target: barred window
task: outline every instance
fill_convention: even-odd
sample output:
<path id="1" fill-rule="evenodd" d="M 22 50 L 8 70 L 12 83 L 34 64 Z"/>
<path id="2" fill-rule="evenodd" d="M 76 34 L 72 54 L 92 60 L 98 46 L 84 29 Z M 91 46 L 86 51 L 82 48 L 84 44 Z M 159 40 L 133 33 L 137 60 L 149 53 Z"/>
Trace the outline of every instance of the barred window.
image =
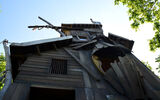
<path id="1" fill-rule="evenodd" d="M 49 70 L 49 73 L 52 74 L 67 74 L 67 60 L 59 59 L 53 59 L 52 58 L 51 63 Z"/>

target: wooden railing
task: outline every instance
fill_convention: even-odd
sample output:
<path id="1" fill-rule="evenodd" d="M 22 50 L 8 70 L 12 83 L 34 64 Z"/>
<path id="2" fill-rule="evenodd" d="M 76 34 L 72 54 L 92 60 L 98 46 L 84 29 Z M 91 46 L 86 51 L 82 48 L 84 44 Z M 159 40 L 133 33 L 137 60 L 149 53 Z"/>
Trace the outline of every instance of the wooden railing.
<path id="1" fill-rule="evenodd" d="M 6 72 L 7 71 L 4 71 L 0 73 L 0 82 L 3 84 L 5 80 Z"/>

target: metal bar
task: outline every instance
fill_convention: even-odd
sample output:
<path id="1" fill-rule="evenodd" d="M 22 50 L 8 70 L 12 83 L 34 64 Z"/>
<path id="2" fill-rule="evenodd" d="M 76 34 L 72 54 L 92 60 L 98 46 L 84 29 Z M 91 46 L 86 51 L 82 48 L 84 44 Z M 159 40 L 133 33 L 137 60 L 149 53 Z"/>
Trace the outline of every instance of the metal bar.
<path id="1" fill-rule="evenodd" d="M 39 16 L 38 17 L 39 19 L 43 21 L 49 25 L 53 26 L 55 25 L 53 25 L 49 22 Z"/>
<path id="2" fill-rule="evenodd" d="M 67 74 L 67 60 L 59 59 L 52 59 L 51 65 L 49 71 L 51 74 Z"/>
<path id="3" fill-rule="evenodd" d="M 51 23 L 40 17 L 38 17 L 39 19 L 43 21 L 49 25 L 55 28 L 52 29 L 54 29 L 62 35 L 60 36 L 66 36 L 64 33 L 55 27 L 54 26 L 54 25 L 51 24 Z"/>

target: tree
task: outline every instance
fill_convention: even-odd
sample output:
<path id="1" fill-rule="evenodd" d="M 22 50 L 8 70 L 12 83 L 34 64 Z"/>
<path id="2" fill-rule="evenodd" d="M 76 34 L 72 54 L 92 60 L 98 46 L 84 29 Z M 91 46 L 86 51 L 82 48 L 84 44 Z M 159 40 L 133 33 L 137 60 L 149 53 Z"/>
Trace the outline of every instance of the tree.
<path id="1" fill-rule="evenodd" d="M 156 58 L 156 62 L 159 62 L 159 64 L 157 68 L 156 68 L 160 74 L 160 55 Z"/>
<path id="2" fill-rule="evenodd" d="M 137 30 L 141 24 L 147 23 L 151 23 L 153 24 L 154 36 L 149 42 L 150 50 L 152 51 L 156 51 L 159 47 L 160 49 L 160 1 L 158 0 L 115 0 L 115 5 L 119 5 L 121 3 L 127 7 L 128 9 L 129 20 L 132 21 L 131 27 L 137 31 Z M 160 55 L 156 58 L 156 62 L 159 62 L 160 63 Z M 159 73 L 160 71 L 160 64 L 159 66 L 157 69 L 159 69 Z"/>
<path id="3" fill-rule="evenodd" d="M 152 68 L 148 62 L 141 61 L 146 67 L 152 71 Z"/>
<path id="4" fill-rule="evenodd" d="M 0 73 L 4 71 L 5 70 L 6 60 L 5 62 L 5 57 L 1 52 L 0 57 Z M 0 84 L 0 91 L 4 85 L 1 81 Z M 2 76 L 1 74 L 0 76 Z"/>

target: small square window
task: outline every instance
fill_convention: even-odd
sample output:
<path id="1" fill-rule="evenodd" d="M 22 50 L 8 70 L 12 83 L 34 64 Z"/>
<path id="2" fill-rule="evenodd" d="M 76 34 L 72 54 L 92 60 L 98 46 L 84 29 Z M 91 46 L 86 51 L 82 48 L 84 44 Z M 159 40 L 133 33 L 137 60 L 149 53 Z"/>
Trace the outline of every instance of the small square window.
<path id="1" fill-rule="evenodd" d="M 53 59 L 52 58 L 51 63 L 49 70 L 49 73 L 52 74 L 67 74 L 67 60 L 59 59 Z"/>

